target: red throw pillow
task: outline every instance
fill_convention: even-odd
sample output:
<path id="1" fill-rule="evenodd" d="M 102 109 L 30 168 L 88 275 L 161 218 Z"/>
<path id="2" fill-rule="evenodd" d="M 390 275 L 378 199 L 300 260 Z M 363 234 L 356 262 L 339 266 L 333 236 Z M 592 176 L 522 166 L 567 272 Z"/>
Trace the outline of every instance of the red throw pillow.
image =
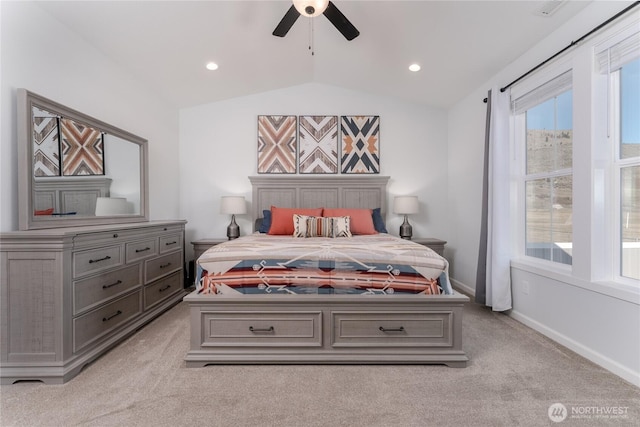
<path id="1" fill-rule="evenodd" d="M 271 206 L 271 225 L 267 234 L 272 235 L 293 235 L 294 230 L 293 215 L 295 214 L 311 216 L 322 216 L 323 208 L 282 208 Z"/>
<path id="2" fill-rule="evenodd" d="M 323 216 L 330 217 L 335 217 L 350 216 L 350 230 L 353 235 L 361 235 L 378 234 L 374 226 L 372 216 L 372 209 L 325 208 L 323 211 Z"/>

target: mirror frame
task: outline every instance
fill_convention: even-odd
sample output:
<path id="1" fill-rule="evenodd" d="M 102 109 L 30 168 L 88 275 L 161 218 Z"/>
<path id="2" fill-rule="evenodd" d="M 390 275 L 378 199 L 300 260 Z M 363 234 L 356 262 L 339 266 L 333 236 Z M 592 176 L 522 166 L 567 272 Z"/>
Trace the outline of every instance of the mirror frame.
<path id="1" fill-rule="evenodd" d="M 148 167 L 148 140 L 128 132 L 24 89 L 20 88 L 17 92 L 17 132 L 18 174 L 18 208 L 19 230 L 26 230 L 95 225 L 102 225 L 149 221 Z M 33 134 L 34 126 L 32 116 L 33 106 L 93 127 L 113 136 L 126 140 L 139 146 L 140 152 L 140 214 L 88 217 L 66 217 L 38 216 L 34 215 L 34 196 L 35 179 L 33 169 Z"/>

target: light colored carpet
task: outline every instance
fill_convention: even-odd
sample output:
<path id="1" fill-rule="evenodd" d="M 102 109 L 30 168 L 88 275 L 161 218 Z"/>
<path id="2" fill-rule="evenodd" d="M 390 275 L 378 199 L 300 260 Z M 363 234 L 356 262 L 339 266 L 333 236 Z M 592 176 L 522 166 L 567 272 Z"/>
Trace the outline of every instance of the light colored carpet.
<path id="1" fill-rule="evenodd" d="M 1 388 L 0 425 L 5 426 L 380 426 L 451 426 L 640 425 L 640 389 L 601 368 L 508 317 L 469 303 L 465 312 L 463 345 L 471 360 L 467 368 L 457 369 L 440 366 L 278 366 L 210 366 L 203 368 L 186 368 L 183 359 L 189 345 L 188 306 L 180 303 L 92 364 L 67 384 L 49 386 L 38 383 L 19 383 Z M 548 416 L 549 406 L 557 401 L 569 409 L 626 407 L 626 414 L 614 418 L 601 416 L 571 418 L 555 425 Z"/>

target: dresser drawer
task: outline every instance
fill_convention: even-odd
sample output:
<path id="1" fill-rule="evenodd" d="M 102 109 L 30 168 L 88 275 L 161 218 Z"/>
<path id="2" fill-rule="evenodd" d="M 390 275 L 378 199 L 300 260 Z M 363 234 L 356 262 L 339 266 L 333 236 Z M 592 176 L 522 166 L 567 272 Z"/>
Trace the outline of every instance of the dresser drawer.
<path id="1" fill-rule="evenodd" d="M 97 340 L 114 329 L 141 313 L 141 292 L 137 291 L 114 301 L 100 308 L 73 319 L 73 346 L 74 352 L 76 352 L 92 342 Z"/>
<path id="2" fill-rule="evenodd" d="M 352 312 L 332 312 L 332 347 L 410 347 L 437 346 L 448 347 L 453 346 L 452 337 L 452 319 L 453 313 L 449 311 L 381 312 L 375 312 L 354 311 Z"/>
<path id="3" fill-rule="evenodd" d="M 169 254 L 150 260 L 145 261 L 145 272 L 146 278 L 145 283 L 149 283 L 159 278 L 182 268 L 183 258 L 182 251 Z"/>
<path id="4" fill-rule="evenodd" d="M 86 275 L 106 270 L 123 264 L 122 247 L 120 245 L 116 246 L 101 247 L 97 249 L 84 251 L 78 251 L 73 253 L 73 276 L 76 278 Z"/>
<path id="5" fill-rule="evenodd" d="M 126 251 L 126 263 L 129 263 L 146 258 L 157 255 L 158 254 L 157 243 L 157 238 L 135 242 L 127 243 L 125 251 Z"/>
<path id="6" fill-rule="evenodd" d="M 144 310 L 146 310 L 157 304 L 179 291 L 183 290 L 182 277 L 181 273 L 175 273 L 175 274 L 159 280 L 151 285 L 146 286 L 144 289 Z"/>
<path id="7" fill-rule="evenodd" d="M 202 312 L 204 329 L 202 346 L 213 346 L 290 347 L 322 347 L 321 330 L 322 312 L 295 311 L 281 312 L 269 312 Z"/>
<path id="8" fill-rule="evenodd" d="M 183 248 L 182 234 L 177 233 L 175 234 L 160 237 L 159 249 L 161 254 L 164 253 Z"/>
<path id="9" fill-rule="evenodd" d="M 118 295 L 125 293 L 142 284 L 142 265 L 139 263 L 130 266 L 89 278 L 73 282 L 73 314 L 75 315 Z"/>

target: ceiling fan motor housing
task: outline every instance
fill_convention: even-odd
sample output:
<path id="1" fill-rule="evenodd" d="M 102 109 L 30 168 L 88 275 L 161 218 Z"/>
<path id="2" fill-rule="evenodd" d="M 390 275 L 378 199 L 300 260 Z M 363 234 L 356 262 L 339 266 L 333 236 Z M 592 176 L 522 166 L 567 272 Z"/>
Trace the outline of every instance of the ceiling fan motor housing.
<path id="1" fill-rule="evenodd" d="M 309 17 L 314 17 L 319 15 L 323 13 L 326 9 L 330 0 L 293 0 L 293 4 L 300 14 Z"/>

